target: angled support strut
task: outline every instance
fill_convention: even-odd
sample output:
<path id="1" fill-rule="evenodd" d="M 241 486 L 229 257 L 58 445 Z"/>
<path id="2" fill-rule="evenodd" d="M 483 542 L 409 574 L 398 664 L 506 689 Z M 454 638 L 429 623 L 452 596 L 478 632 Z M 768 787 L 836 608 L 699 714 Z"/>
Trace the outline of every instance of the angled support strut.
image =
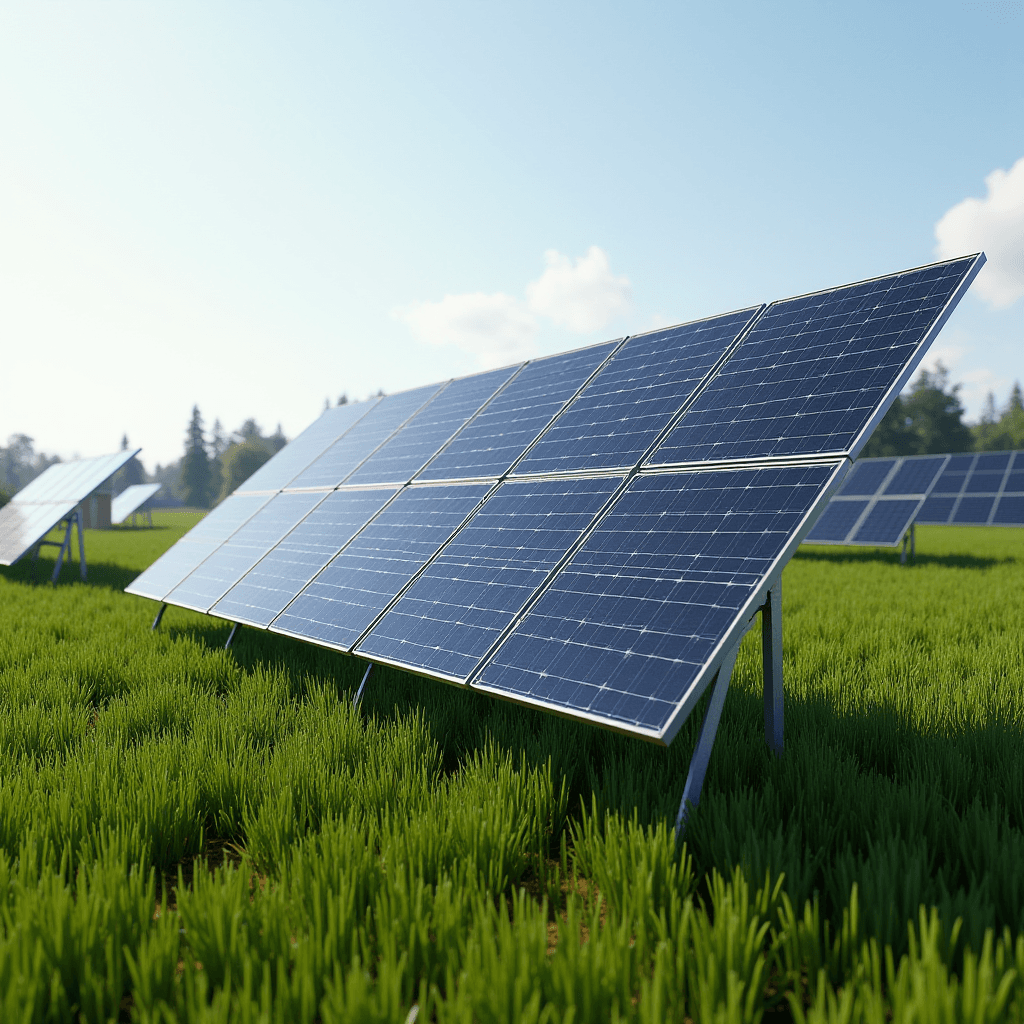
<path id="1" fill-rule="evenodd" d="M 155 631 L 159 626 L 163 616 L 168 606 L 166 602 L 163 602 L 151 626 L 151 631 Z"/>
<path id="2" fill-rule="evenodd" d="M 360 684 L 353 699 L 353 706 L 356 707 L 360 704 L 366 685 L 372 673 L 374 667 L 374 663 L 370 662 L 367 667 Z"/>

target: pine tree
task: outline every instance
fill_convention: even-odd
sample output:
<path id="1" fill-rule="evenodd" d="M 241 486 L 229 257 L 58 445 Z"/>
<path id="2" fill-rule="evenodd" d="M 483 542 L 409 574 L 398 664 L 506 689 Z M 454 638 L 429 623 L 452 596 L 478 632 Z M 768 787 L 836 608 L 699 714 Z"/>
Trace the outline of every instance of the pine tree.
<path id="1" fill-rule="evenodd" d="M 971 451 L 974 447 L 974 437 L 971 431 L 962 421 L 964 410 L 959 397 L 961 384 L 950 385 L 949 371 L 938 361 L 933 371 L 923 370 L 912 387 L 910 396 L 904 400 L 905 410 L 920 441 L 922 452 L 927 454 Z"/>
<path id="2" fill-rule="evenodd" d="M 919 454 L 922 450 L 921 440 L 913 428 L 911 419 L 908 417 L 905 403 L 901 396 L 897 396 L 892 405 L 869 439 L 862 452 L 863 457 L 875 457 Z"/>
<path id="3" fill-rule="evenodd" d="M 203 421 L 199 409 L 196 404 L 193 409 L 186 435 L 185 454 L 182 461 L 179 480 L 179 490 L 186 505 L 199 508 L 208 508 L 211 502 L 211 467 L 204 436 Z"/>

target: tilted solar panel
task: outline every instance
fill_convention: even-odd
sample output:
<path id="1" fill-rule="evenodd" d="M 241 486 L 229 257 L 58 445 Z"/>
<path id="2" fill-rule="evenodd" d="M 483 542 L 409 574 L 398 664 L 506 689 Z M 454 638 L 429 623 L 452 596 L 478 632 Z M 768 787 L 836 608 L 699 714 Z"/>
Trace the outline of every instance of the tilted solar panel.
<path id="1" fill-rule="evenodd" d="M 121 523 L 131 515 L 136 512 L 152 497 L 160 490 L 161 484 L 138 484 L 129 486 L 123 491 L 112 499 L 111 508 L 111 523 Z"/>
<path id="2" fill-rule="evenodd" d="M 631 469 L 761 310 L 751 308 L 629 338 L 571 405 L 550 426 L 514 470 L 514 475 Z"/>
<path id="3" fill-rule="evenodd" d="M 289 489 L 304 488 L 335 488 L 383 444 L 409 419 L 443 388 L 442 384 L 425 387 L 384 397 L 288 485 Z"/>
<path id="4" fill-rule="evenodd" d="M 740 346 L 651 459 L 650 465 L 833 453 L 855 456 L 896 394 L 901 389 L 980 266 L 975 256 L 773 303 L 758 320 Z"/>
<path id="5" fill-rule="evenodd" d="M 559 560 L 586 529 L 622 481 L 621 478 L 550 479 L 506 482 L 499 487 L 354 650 L 369 659 L 419 671 L 452 681 L 463 682 L 538 588 Z"/>
<path id="6" fill-rule="evenodd" d="M 303 589 L 380 510 L 398 491 L 392 488 L 367 488 L 333 491 L 226 593 L 211 610 L 212 614 L 250 625 L 266 628 Z"/>
<path id="7" fill-rule="evenodd" d="M 277 453 L 241 485 L 235 493 L 244 493 L 281 490 L 285 487 L 371 409 L 380 399 L 372 398 L 366 402 L 348 403 L 327 409 L 305 430 Z"/>
<path id="8" fill-rule="evenodd" d="M 42 541 L 48 533 L 70 515 L 79 504 L 107 482 L 112 475 L 142 450 L 138 448 L 87 459 L 81 459 L 52 465 L 20 491 L 0 511 L 0 565 L 12 565 Z"/>
<path id="9" fill-rule="evenodd" d="M 358 534 L 273 622 L 270 629 L 347 651 L 379 614 L 451 536 L 489 491 L 488 484 L 444 485 L 406 488 Z"/>
<path id="10" fill-rule="evenodd" d="M 344 481 L 352 485 L 387 483 L 401 484 L 411 479 L 520 368 L 522 364 L 452 381 L 398 431 Z"/>
<path id="11" fill-rule="evenodd" d="M 439 480 L 498 477 L 504 474 L 612 353 L 619 343 L 611 342 L 530 362 L 417 476 L 418 480 Z"/>
<path id="12" fill-rule="evenodd" d="M 816 466 L 645 475 L 636 477 L 588 539 L 487 662 L 471 686 L 668 743 L 702 690 L 706 668 L 748 610 L 752 613 L 763 600 L 763 586 L 794 549 L 813 512 L 845 470 L 839 462 Z"/>

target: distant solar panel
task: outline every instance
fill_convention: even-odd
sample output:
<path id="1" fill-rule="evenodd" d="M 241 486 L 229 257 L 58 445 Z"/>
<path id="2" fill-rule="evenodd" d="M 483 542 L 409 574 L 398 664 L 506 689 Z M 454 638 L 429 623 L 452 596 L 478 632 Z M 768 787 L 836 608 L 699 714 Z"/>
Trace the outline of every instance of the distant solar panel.
<path id="1" fill-rule="evenodd" d="M 156 483 L 152 484 L 141 484 L 131 485 L 111 500 L 111 522 L 116 524 L 123 523 L 127 518 L 141 509 L 143 505 L 161 489 L 161 484 Z"/>
<path id="2" fill-rule="evenodd" d="M 968 453 L 950 456 L 948 465 L 931 490 L 917 518 L 918 523 L 930 525 L 971 525 L 1024 526 L 1024 517 L 1020 513 L 1021 498 L 1024 494 L 1024 452 Z"/>
<path id="3" fill-rule="evenodd" d="M 80 503 L 105 484 L 114 473 L 142 450 L 137 448 L 108 455 L 54 464 L 15 495 L 9 503 L 0 509 L 0 564 L 12 565 L 41 543 L 49 532 L 71 516 Z M 64 544 L 54 572 L 54 580 L 70 543 L 71 528 L 69 520 Z M 81 531 L 82 524 L 78 519 L 82 575 L 84 579 L 85 567 Z"/>
<path id="4" fill-rule="evenodd" d="M 161 583 L 131 589 L 170 600 L 364 657 L 667 744 L 709 684 L 717 680 L 684 793 L 695 803 L 739 641 L 761 609 L 765 650 L 765 718 L 768 743 L 782 750 L 780 572 L 852 466 L 851 460 L 898 393 L 985 258 L 976 256 L 700 321 L 384 398 L 285 484 L 274 478 L 278 492 L 264 530 L 254 505 L 204 535 L 195 530 L 168 553 L 174 572 L 152 566 Z M 942 461 L 933 459 L 856 469 L 819 525 L 828 540 L 872 543 L 889 536 L 922 504 L 926 478 L 941 475 Z M 282 498 L 301 494 L 313 510 L 275 517 Z M 173 554 L 192 546 L 197 557 Z"/>

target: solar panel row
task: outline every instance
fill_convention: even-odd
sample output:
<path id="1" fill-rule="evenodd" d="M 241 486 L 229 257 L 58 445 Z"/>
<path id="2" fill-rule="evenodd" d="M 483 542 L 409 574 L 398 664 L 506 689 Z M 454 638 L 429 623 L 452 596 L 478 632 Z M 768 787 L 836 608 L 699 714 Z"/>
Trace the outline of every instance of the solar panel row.
<path id="1" fill-rule="evenodd" d="M 1024 526 L 1024 452 L 999 452 L 864 459 L 857 460 L 841 490 L 836 494 L 807 537 L 808 542 L 827 544 L 897 546 L 913 523 L 935 525 Z"/>
<path id="2" fill-rule="evenodd" d="M 385 398 L 352 416 L 329 442 L 327 428 L 282 470 L 271 461 L 246 493 L 273 481 L 276 494 L 235 493 L 127 589 L 214 614 L 654 739 L 667 743 L 743 631 L 784 564 L 846 473 L 850 461 L 979 267 L 982 257 L 973 257 L 759 308 L 753 308 Z"/>

